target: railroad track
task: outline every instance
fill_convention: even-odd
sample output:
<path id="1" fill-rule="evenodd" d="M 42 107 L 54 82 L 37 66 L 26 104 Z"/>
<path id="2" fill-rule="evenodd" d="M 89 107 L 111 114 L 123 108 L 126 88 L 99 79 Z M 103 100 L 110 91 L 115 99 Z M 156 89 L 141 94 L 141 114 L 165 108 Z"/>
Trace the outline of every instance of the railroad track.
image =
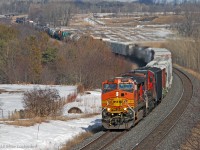
<path id="1" fill-rule="evenodd" d="M 157 127 L 151 131 L 151 133 L 147 136 L 139 143 L 135 146 L 131 146 L 127 149 L 129 150 L 155 150 L 156 148 L 160 143 L 173 128 L 174 127 L 181 116 L 186 109 L 191 99 L 193 92 L 193 86 L 189 78 L 184 73 L 179 70 L 175 68 L 173 68 L 174 73 L 178 75 L 181 80 L 183 87 L 183 91 L 181 96 L 179 100 L 173 109 Z M 119 132 L 113 131 L 115 132 L 108 131 L 103 134 L 99 137 L 86 145 L 79 150 L 98 150 L 109 149 L 110 146 L 111 148 L 114 143 L 115 145 L 116 140 L 125 135 L 126 132 L 129 132 L 125 130 L 123 131 L 117 131 Z"/>
<path id="2" fill-rule="evenodd" d="M 165 137 L 172 129 L 180 118 L 183 113 L 186 109 L 192 97 L 193 91 L 193 87 L 192 83 L 188 77 L 184 73 L 179 70 L 175 68 L 173 68 L 174 72 L 179 76 L 182 82 L 183 86 L 183 91 L 182 95 L 177 104 L 171 112 L 155 129 L 136 146 L 134 147 L 130 147 L 130 149 L 135 150 L 155 150 L 156 148 L 162 141 Z"/>
<path id="3" fill-rule="evenodd" d="M 124 135 L 127 131 L 125 130 L 121 131 L 113 131 L 115 132 L 108 131 L 106 132 L 96 139 L 92 141 L 80 149 L 81 150 L 103 150 L 110 146 L 111 145 L 118 139 Z"/>

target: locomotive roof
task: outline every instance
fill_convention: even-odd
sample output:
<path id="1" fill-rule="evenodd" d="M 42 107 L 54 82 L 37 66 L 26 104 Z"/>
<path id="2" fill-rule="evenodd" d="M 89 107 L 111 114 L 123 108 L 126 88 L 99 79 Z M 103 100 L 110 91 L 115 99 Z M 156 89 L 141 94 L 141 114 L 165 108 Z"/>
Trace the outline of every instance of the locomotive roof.
<path id="1" fill-rule="evenodd" d="M 132 80 L 137 83 L 141 83 L 145 81 L 145 78 L 144 77 L 134 76 L 130 78 L 132 79 Z"/>
<path id="2" fill-rule="evenodd" d="M 128 74 L 123 76 L 124 77 L 126 78 L 126 77 L 131 79 L 135 82 L 137 83 L 141 83 L 145 81 L 145 77 L 143 76 L 144 77 L 140 76 L 138 76 L 134 75 L 136 76 L 131 76 L 130 74 L 130 77 Z"/>
<path id="3" fill-rule="evenodd" d="M 153 72 L 154 73 L 161 71 L 161 69 L 156 67 L 150 67 L 146 66 L 146 67 L 139 68 L 130 72 L 131 73 L 141 73 L 145 74 L 149 71 Z"/>
<path id="4" fill-rule="evenodd" d="M 150 67 L 150 69 L 149 70 L 155 73 L 158 72 L 162 71 L 161 70 L 160 68 L 154 67 Z"/>

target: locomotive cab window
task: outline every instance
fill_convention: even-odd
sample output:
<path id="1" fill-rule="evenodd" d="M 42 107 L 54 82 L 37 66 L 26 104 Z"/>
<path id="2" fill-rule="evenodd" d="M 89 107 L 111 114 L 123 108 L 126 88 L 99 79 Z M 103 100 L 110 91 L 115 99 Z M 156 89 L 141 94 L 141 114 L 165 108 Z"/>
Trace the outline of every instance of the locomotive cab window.
<path id="1" fill-rule="evenodd" d="M 130 92 L 134 91 L 133 90 L 133 84 L 126 84 L 123 83 L 119 84 L 119 89 Z"/>
<path id="2" fill-rule="evenodd" d="M 117 89 L 117 84 L 104 84 L 103 87 L 103 91 L 104 93 L 107 92 Z"/>

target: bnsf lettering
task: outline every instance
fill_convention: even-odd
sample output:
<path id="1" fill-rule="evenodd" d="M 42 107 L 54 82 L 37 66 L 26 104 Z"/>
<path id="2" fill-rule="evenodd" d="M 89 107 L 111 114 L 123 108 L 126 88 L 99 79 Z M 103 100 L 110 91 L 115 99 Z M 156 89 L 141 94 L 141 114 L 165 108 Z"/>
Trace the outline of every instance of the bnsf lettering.
<path id="1" fill-rule="evenodd" d="M 113 103 L 122 103 L 122 101 L 113 101 Z"/>

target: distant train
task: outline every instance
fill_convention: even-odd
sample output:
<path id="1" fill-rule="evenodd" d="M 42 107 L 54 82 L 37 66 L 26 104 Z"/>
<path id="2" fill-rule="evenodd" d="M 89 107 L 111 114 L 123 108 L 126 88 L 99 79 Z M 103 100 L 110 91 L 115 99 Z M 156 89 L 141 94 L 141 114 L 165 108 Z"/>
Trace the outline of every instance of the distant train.
<path id="1" fill-rule="evenodd" d="M 134 46 L 120 44 L 119 49 L 112 47 L 112 51 L 121 55 L 128 56 L 133 56 L 144 61 L 148 64 L 144 67 L 125 73 L 119 77 L 104 81 L 102 84 L 102 124 L 105 129 L 128 129 L 135 125 L 139 121 L 149 113 L 156 105 L 160 103 L 167 93 L 172 83 L 172 65 L 171 52 L 164 48 L 153 48 Z"/>
<path id="2" fill-rule="evenodd" d="M 16 23 L 21 24 L 28 25 L 39 31 L 43 31 L 47 33 L 51 38 L 55 38 L 55 39 L 63 41 L 64 40 L 69 39 L 76 40 L 80 38 L 81 37 L 77 37 L 77 35 L 72 32 L 65 29 L 59 28 L 51 28 L 45 25 L 42 25 L 35 22 L 31 20 L 28 20 L 27 17 L 17 17 L 16 19 Z"/>
<path id="3" fill-rule="evenodd" d="M 52 28 L 48 28 L 46 32 L 47 32 L 47 34 L 51 36 L 51 37 L 56 39 L 59 40 L 64 40 L 70 37 L 72 33 L 71 32 L 58 29 Z"/>

